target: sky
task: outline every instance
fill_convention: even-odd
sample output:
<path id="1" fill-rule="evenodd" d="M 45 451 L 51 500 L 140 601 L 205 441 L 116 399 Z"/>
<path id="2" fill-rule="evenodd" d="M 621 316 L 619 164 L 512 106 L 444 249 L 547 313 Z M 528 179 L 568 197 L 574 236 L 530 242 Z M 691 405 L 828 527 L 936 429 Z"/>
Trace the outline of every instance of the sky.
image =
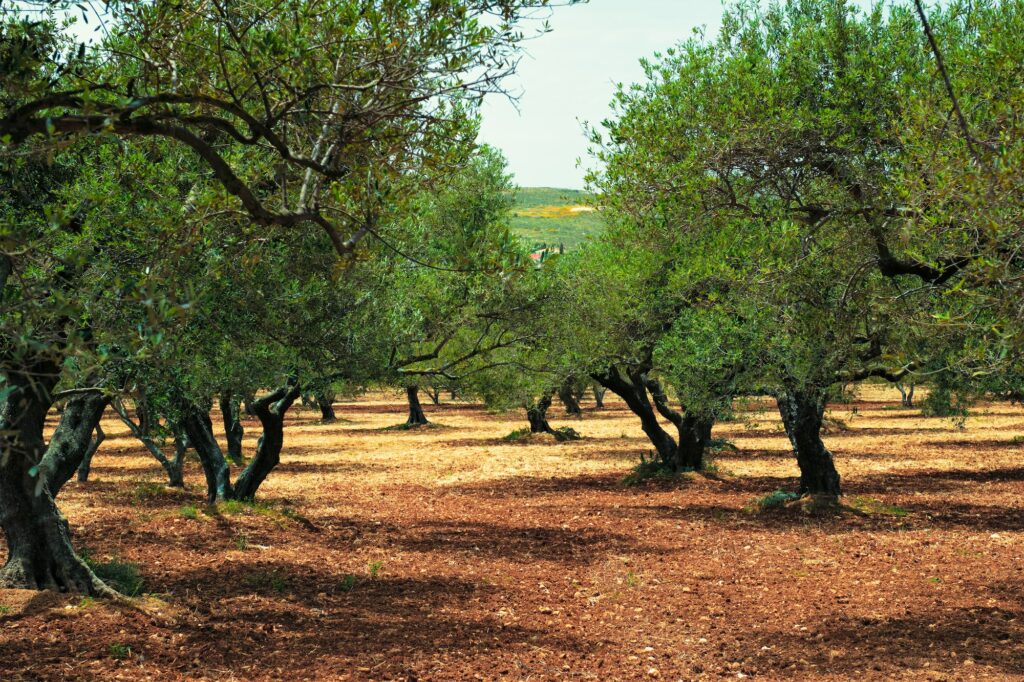
<path id="1" fill-rule="evenodd" d="M 722 10 L 721 0 L 591 0 L 588 4 L 556 8 L 550 18 L 551 32 L 528 42 L 517 74 L 506 83 L 511 91 L 519 94 L 518 109 L 505 97 L 490 95 L 483 104 L 480 141 L 498 148 L 506 155 L 517 184 L 525 187 L 540 186 L 583 189 L 585 167 L 590 164 L 582 122 L 598 123 L 607 118 L 616 83 L 636 83 L 644 77 L 638 61 L 691 36 L 693 28 L 703 26 L 711 34 L 717 31 Z M 584 167 L 577 167 L 577 159 L 583 159 Z"/>
<path id="2" fill-rule="evenodd" d="M 590 0 L 588 4 L 554 8 L 550 21 L 552 32 L 529 41 L 517 74 L 506 83 L 511 91 L 519 93 L 518 110 L 507 98 L 490 94 L 483 104 L 480 140 L 503 151 L 519 185 L 583 189 L 585 169 L 594 163 L 588 156 L 582 122 L 597 124 L 608 117 L 616 83 L 632 84 L 644 78 L 639 61 L 690 37 L 695 27 L 704 27 L 710 37 L 719 31 L 723 0 Z M 867 6 L 871 0 L 854 0 L 854 5 Z"/>

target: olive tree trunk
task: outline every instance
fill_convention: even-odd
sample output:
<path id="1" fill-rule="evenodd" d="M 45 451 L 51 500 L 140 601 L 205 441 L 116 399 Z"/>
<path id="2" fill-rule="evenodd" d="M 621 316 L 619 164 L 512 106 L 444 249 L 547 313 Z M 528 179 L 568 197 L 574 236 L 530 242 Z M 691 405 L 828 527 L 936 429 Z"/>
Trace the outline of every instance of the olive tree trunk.
<path id="1" fill-rule="evenodd" d="M 530 427 L 531 433 L 552 433 L 553 430 L 546 418 L 547 411 L 552 403 L 552 397 L 550 392 L 546 392 L 533 404 L 527 408 L 527 417 Z"/>
<path id="2" fill-rule="evenodd" d="M 263 432 L 258 441 L 255 455 L 248 465 L 239 476 L 235 484 L 233 494 L 235 499 L 253 500 L 260 486 L 272 470 L 278 465 L 283 444 L 283 423 L 286 412 L 299 397 L 301 392 L 298 386 L 282 387 L 268 395 L 253 402 L 253 409 L 261 423 Z"/>
<path id="3" fill-rule="evenodd" d="M 558 394 L 559 398 L 563 404 L 567 415 L 578 417 L 581 416 L 582 412 L 580 405 L 573 390 L 572 382 L 567 380 L 559 387 Z"/>
<path id="4" fill-rule="evenodd" d="M 88 481 L 91 470 L 91 463 L 94 455 L 105 439 L 105 434 L 98 422 L 95 428 L 95 436 L 91 441 L 89 446 L 77 470 L 77 478 L 78 482 L 83 483 Z"/>
<path id="5" fill-rule="evenodd" d="M 52 393 L 59 377 L 60 367 L 54 359 L 44 358 L 21 369 L 6 372 L 8 394 L 0 402 L 0 524 L 6 537 L 8 552 L 6 562 L 0 571 L 0 587 L 78 592 L 96 596 L 111 596 L 117 594 L 99 580 L 72 548 L 68 524 L 56 505 L 38 466 L 45 450 L 43 432 L 46 415 L 53 402 Z"/>
<path id="6" fill-rule="evenodd" d="M 168 458 L 164 453 L 161 446 L 155 440 L 149 431 L 143 429 L 142 423 L 134 422 L 123 404 L 120 400 L 113 400 L 112 406 L 115 412 L 132 434 L 136 438 L 143 444 L 150 453 L 160 464 L 167 474 L 169 487 L 184 488 L 183 470 L 184 448 L 176 448 L 176 454 L 173 460 Z"/>
<path id="7" fill-rule="evenodd" d="M 110 399 L 100 392 L 76 395 L 67 402 L 59 423 L 51 438 L 39 467 L 40 475 L 44 477 L 51 496 L 56 497 L 61 489 L 72 477 L 88 455 L 90 457 L 100 443 L 94 443 L 93 434 L 99 427 L 99 423 Z"/>
<path id="8" fill-rule="evenodd" d="M 705 467 L 705 455 L 707 446 L 711 439 L 711 433 L 714 423 L 714 419 L 710 417 L 692 415 L 687 413 L 677 427 L 679 435 L 677 466 L 679 470 L 703 471 Z"/>
<path id="9" fill-rule="evenodd" d="M 602 409 L 605 407 L 604 402 L 604 397 L 607 390 L 602 386 L 595 383 L 592 387 L 593 394 L 594 396 L 596 409 Z"/>
<path id="10" fill-rule="evenodd" d="M 654 447 L 658 459 L 666 465 L 675 467 L 678 459 L 678 447 L 671 435 L 662 428 L 647 392 L 643 375 L 639 370 L 630 372 L 628 377 L 623 377 L 621 372 L 614 366 L 604 373 L 592 376 L 597 382 L 623 399 L 627 405 L 640 419 L 642 429 Z"/>
<path id="11" fill-rule="evenodd" d="M 244 461 L 242 450 L 243 446 L 244 429 L 240 417 L 240 401 L 235 400 L 230 391 L 220 394 L 219 402 L 228 449 L 228 457 L 235 465 L 241 465 Z"/>
<path id="12" fill-rule="evenodd" d="M 213 433 L 208 413 L 187 398 L 179 397 L 177 401 L 181 420 L 181 427 L 187 437 L 189 443 L 195 450 L 199 458 L 205 475 L 207 486 L 207 501 L 211 504 L 219 500 L 232 498 L 233 494 L 228 463 Z"/>
<path id="13" fill-rule="evenodd" d="M 827 400 L 823 391 L 811 389 L 791 389 L 777 396 L 779 412 L 797 458 L 800 474 L 800 494 L 812 496 L 827 501 L 837 501 L 841 493 L 840 476 L 835 466 L 832 454 L 825 446 L 820 435 Z"/>
<path id="14" fill-rule="evenodd" d="M 406 424 L 410 426 L 421 426 L 430 424 L 422 408 L 418 395 L 419 387 L 415 385 L 406 386 L 406 392 L 409 408 L 409 415 Z"/>
<path id="15" fill-rule="evenodd" d="M 333 406 L 336 396 L 333 392 L 323 391 L 315 393 L 316 401 L 320 409 L 322 422 L 327 423 L 338 421 Z"/>

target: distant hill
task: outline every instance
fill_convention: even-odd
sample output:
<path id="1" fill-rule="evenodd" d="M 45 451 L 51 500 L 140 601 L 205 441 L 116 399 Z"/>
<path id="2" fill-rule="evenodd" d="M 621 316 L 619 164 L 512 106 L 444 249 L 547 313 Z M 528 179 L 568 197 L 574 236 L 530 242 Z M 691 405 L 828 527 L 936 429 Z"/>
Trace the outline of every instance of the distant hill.
<path id="1" fill-rule="evenodd" d="M 575 248 L 587 238 L 598 234 L 604 227 L 599 213 L 587 205 L 588 194 L 578 190 L 538 187 L 534 188 L 520 188 L 516 196 L 511 224 L 513 231 L 525 239 L 531 248 L 544 244 L 555 250 L 561 243 L 568 249 Z"/>

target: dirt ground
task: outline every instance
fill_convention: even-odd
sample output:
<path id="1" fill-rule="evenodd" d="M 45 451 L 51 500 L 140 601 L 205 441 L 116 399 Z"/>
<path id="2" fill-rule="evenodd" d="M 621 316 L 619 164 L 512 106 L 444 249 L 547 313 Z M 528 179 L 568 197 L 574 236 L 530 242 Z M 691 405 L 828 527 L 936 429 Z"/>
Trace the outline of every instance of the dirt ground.
<path id="1" fill-rule="evenodd" d="M 717 425 L 714 433 L 739 448 L 716 456 L 717 474 L 626 487 L 620 482 L 648 447 L 637 422 L 619 402 L 571 421 L 552 408 L 555 426 L 572 425 L 585 439 L 560 445 L 546 438 L 511 444 L 501 437 L 525 424 L 521 414 L 495 415 L 465 403 L 425 406 L 437 429 L 381 430 L 404 419 L 401 396 L 377 396 L 337 405 L 340 422 L 321 426 L 316 412 L 294 410 L 289 420 L 282 463 L 260 491 L 262 506 L 205 508 L 199 465 L 188 463 L 188 491 L 165 490 L 161 469 L 115 420 L 106 419 L 107 440 L 94 459 L 93 481 L 69 484 L 59 498 L 77 543 L 96 561 L 138 562 L 147 595 L 140 610 L 63 595 L 0 590 L 0 680 L 679 680 L 756 677 L 764 679 L 1024 679 L 1024 409 L 1004 404 L 980 406 L 964 428 L 899 407 L 895 390 L 864 389 L 858 402 L 831 410 L 847 426 L 825 436 L 842 472 L 847 504 L 861 511 L 819 518 L 792 507 L 758 512 L 754 500 L 795 483 L 796 467 L 776 415 L 765 402 L 741 406 L 739 419 Z M 251 453 L 259 426 L 249 421 L 245 438 Z"/>

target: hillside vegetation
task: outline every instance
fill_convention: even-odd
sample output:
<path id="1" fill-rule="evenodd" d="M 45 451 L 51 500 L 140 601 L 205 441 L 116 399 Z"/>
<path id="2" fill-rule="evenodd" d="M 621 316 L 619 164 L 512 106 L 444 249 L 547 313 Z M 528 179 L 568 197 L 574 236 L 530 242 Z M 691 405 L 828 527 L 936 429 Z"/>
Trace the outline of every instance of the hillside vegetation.
<path id="1" fill-rule="evenodd" d="M 578 190 L 551 188 L 520 188 L 517 193 L 511 228 L 532 246 L 543 244 L 556 248 L 561 243 L 568 249 L 575 248 L 586 239 L 598 235 L 603 228 L 603 222 L 599 214 L 588 205 L 588 193 Z"/>

